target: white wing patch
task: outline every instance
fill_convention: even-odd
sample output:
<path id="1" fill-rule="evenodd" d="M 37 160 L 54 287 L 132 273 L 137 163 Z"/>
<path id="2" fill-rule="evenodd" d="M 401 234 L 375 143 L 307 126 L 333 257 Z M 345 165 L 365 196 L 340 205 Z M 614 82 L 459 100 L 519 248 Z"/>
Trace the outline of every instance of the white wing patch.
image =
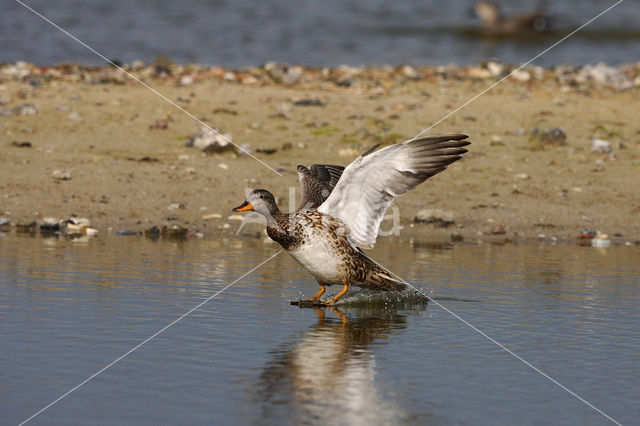
<path id="1" fill-rule="evenodd" d="M 325 202 L 319 207 L 318 211 L 340 219 L 346 224 L 351 238 L 356 245 L 363 248 L 372 248 L 375 243 L 380 223 L 394 198 L 404 194 L 430 177 L 446 169 L 446 166 L 458 160 L 467 150 L 462 148 L 470 143 L 465 135 L 446 135 L 448 136 L 421 138 L 386 147 L 376 152 L 369 151 L 356 159 L 345 169 L 336 186 Z"/>

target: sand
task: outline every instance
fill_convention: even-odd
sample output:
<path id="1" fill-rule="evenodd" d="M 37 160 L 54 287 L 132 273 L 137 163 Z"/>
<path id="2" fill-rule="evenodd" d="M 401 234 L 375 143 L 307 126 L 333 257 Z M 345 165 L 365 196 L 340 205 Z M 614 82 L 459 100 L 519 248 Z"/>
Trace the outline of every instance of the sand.
<path id="1" fill-rule="evenodd" d="M 248 144 L 255 156 L 281 175 L 252 158 L 232 151 L 211 155 L 185 145 L 202 125 L 148 88 L 106 68 L 83 70 L 80 76 L 63 67 L 53 69 L 29 67 L 30 75 L 0 74 L 0 147 L 0 215 L 15 223 L 52 217 L 63 220 L 73 215 L 88 218 L 102 235 L 123 230 L 141 231 L 156 225 L 178 224 L 211 237 L 235 233 L 239 225 L 230 209 L 244 201 L 244 186 L 269 188 L 276 196 L 283 210 L 289 210 L 290 187 L 297 191 L 296 165 L 318 163 L 348 164 L 356 155 L 373 144 L 399 142 L 438 122 L 427 134 L 465 133 L 472 142 L 466 157 L 396 202 L 403 236 L 448 241 L 452 233 L 467 241 L 574 241 L 584 228 L 606 232 L 615 243 L 640 242 L 640 99 L 638 86 L 619 91 L 606 86 L 570 84 L 559 80 L 553 71 L 543 70 L 536 76 L 509 78 L 441 122 L 443 117 L 495 83 L 501 75 L 487 76 L 472 68 L 456 69 L 453 77 L 440 69 L 368 69 L 341 80 L 340 74 L 350 70 L 301 70 L 304 78 L 289 84 L 266 79 L 264 70 L 231 73 L 220 68 L 190 71 L 186 68 L 160 76 L 136 72 L 153 88 L 202 121 L 229 134 L 237 145 Z M 450 225 L 414 223 L 415 213 L 424 208 L 449 210 L 456 221 Z M 542 146 L 529 140 L 532 130 L 546 131 L 561 128 L 567 140 Z M 611 154 L 591 152 L 594 137 L 609 141 Z M 20 105 L 31 104 L 38 109 L 36 115 L 20 115 Z M 298 100 L 313 100 L 312 105 L 294 105 Z M 27 141 L 32 147 L 18 146 Z"/>

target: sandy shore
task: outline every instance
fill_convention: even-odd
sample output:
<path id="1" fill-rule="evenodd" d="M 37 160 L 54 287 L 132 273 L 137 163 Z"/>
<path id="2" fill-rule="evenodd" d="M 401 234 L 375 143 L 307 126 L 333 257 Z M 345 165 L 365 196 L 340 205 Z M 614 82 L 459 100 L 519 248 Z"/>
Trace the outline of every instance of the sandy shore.
<path id="1" fill-rule="evenodd" d="M 467 133 L 473 143 L 465 158 L 397 202 L 404 236 L 438 240 L 457 233 L 467 241 L 482 239 L 501 241 L 536 239 L 574 241 L 584 228 L 606 232 L 614 243 L 640 242 L 640 67 L 631 66 L 618 70 L 628 79 L 623 91 L 613 83 L 579 79 L 579 69 L 547 70 L 532 68 L 508 79 L 446 119 L 438 121 L 501 78 L 509 69 L 499 64 L 461 68 L 342 68 L 329 70 L 275 67 L 239 71 L 193 66 L 141 67 L 133 69 L 134 74 L 197 118 L 231 136 L 235 144 L 244 145 L 282 177 L 252 158 L 231 150 L 210 155 L 186 144 L 203 126 L 153 92 L 111 68 L 87 68 L 76 66 L 41 68 L 25 64 L 0 66 L 0 214 L 14 225 L 51 217 L 62 220 L 74 215 L 88 218 L 101 234 L 125 230 L 140 231 L 156 226 L 176 224 L 212 237 L 235 232 L 240 223 L 230 216 L 231 208 L 243 202 L 245 185 L 268 188 L 278 196 L 283 210 L 289 207 L 289 187 L 297 188 L 295 165 L 318 163 L 348 164 L 358 152 L 376 143 L 393 143 L 413 136 L 429 125 L 438 123 L 428 134 Z M 450 211 L 456 221 L 445 228 L 438 224 L 413 223 L 416 213 L 424 208 Z M 592 152 L 592 142 L 596 138 L 608 141 L 611 152 Z M 545 137 L 539 134 L 558 127 L 566 137 Z"/>

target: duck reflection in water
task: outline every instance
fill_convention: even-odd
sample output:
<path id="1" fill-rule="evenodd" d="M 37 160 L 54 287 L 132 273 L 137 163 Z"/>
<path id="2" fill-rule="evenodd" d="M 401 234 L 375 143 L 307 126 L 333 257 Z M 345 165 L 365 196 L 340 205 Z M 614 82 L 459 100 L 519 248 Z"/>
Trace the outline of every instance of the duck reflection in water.
<path id="1" fill-rule="evenodd" d="M 316 423 L 326 421 L 332 424 L 395 424 L 404 417 L 402 406 L 388 399 L 376 378 L 376 356 L 370 345 L 384 343 L 407 327 L 407 313 L 423 312 L 426 308 L 426 300 L 421 305 L 399 313 L 398 309 L 378 306 L 346 307 L 344 312 L 335 308 L 314 308 L 318 322 L 292 342 L 273 351 L 274 358 L 268 362 L 261 376 L 257 398 L 262 407 L 262 419 L 289 419 L 295 424 L 309 422 Z"/>

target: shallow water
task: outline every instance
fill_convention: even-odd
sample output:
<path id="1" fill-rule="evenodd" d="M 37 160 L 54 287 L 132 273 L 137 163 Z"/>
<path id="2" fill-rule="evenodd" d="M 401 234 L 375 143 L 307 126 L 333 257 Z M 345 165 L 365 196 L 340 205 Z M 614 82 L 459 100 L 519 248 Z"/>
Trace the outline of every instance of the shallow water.
<path id="1" fill-rule="evenodd" d="M 432 295 L 435 300 L 425 304 L 421 298 L 389 299 L 368 295 L 350 295 L 335 309 L 299 309 L 287 301 L 314 294 L 317 284 L 283 252 L 33 419 L 32 424 L 200 424 L 223 423 L 308 424 L 330 422 L 337 424 L 450 423 L 607 424 L 606 418 L 513 357 L 437 305 L 443 305 L 494 338 L 620 422 L 632 424 L 640 417 L 639 399 L 640 307 L 640 246 L 597 249 L 565 245 L 473 245 L 437 246 L 384 238 L 371 256 Z M 22 421 L 273 254 L 278 248 L 251 239 L 156 242 L 136 237 L 100 237 L 81 245 L 62 240 L 2 235 L 0 247 L 0 424 L 14 424 Z"/>
<path id="2" fill-rule="evenodd" d="M 270 60 L 314 66 L 393 64 L 433 65 L 474 63 L 492 57 L 505 62 L 524 63 L 616 2 L 615 1 L 587 0 L 544 2 L 551 19 L 551 33 L 544 35 L 530 35 L 494 39 L 477 32 L 481 22 L 471 14 L 472 0 L 433 1 L 411 0 L 392 2 L 382 0 L 266 1 L 246 0 L 187 1 L 147 0 L 77 1 L 22 0 L 27 4 L 107 57 L 129 62 L 137 58 L 149 62 L 161 53 L 180 63 L 195 62 L 236 67 L 260 64 Z M 581 64 L 603 61 L 612 64 L 635 62 L 640 56 L 640 9 L 636 1 L 625 1 L 563 43 L 536 60 L 536 65 Z M 45 65 L 66 62 L 100 64 L 104 61 L 14 1 L 4 2 L 0 20 L 0 62 L 24 60 Z M 535 10 L 540 3 L 522 0 L 499 1 L 507 16 Z"/>

